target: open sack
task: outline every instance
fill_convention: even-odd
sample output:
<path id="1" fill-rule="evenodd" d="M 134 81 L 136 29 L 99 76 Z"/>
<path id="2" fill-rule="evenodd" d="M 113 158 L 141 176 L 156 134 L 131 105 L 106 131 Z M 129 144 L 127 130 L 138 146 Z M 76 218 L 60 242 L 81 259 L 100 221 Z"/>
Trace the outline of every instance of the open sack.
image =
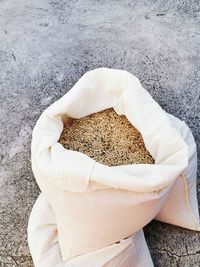
<path id="1" fill-rule="evenodd" d="M 37 122 L 33 132 L 31 152 L 32 152 L 32 167 L 35 177 L 43 195 L 37 201 L 30 218 L 28 229 L 28 239 L 31 253 L 36 267 L 46 266 L 95 266 L 143 266 L 148 267 L 153 266 L 141 229 L 154 218 L 161 221 L 173 224 L 193 230 L 199 230 L 199 217 L 196 193 L 196 146 L 190 130 L 185 123 L 168 114 L 155 102 L 136 77 L 126 71 L 104 68 L 100 68 L 85 73 L 68 93 L 45 110 Z M 80 152 L 65 149 L 58 141 L 63 128 L 63 121 L 66 117 L 79 118 L 111 107 L 120 115 L 125 115 L 128 119 L 141 133 L 146 147 L 155 160 L 155 164 L 135 164 L 109 167 L 99 163 Z M 140 253 L 135 253 L 137 246 L 145 251 L 143 256 L 144 262 L 139 264 Z M 50 248 L 55 252 L 56 265 L 48 257 Z M 120 265 L 121 258 L 127 262 Z M 41 247 L 37 245 L 40 236 Z M 50 226 L 52 226 L 51 230 L 44 231 Z"/>

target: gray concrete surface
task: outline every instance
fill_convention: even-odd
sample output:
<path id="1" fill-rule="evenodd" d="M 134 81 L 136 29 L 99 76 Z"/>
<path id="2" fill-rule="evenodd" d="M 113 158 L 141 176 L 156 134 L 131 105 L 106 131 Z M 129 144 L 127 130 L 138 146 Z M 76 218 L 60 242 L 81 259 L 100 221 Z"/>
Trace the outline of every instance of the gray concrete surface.
<path id="1" fill-rule="evenodd" d="M 28 217 L 39 191 L 31 170 L 30 157 L 30 146 L 32 129 L 41 112 L 49 105 L 68 91 L 77 80 L 88 70 L 104 66 L 127 70 L 139 77 L 144 86 L 165 110 L 186 121 L 192 130 L 199 148 L 200 142 L 199 127 L 200 107 L 199 103 L 200 97 L 200 60 L 199 56 L 200 48 L 200 4 L 198 0 L 166 0 L 117 1 L 73 0 L 69 1 L 57 0 L 0 0 L 0 140 L 0 266 L 20 266 L 24 267 L 33 266 L 27 245 L 26 230 Z M 156 222 L 152 222 L 145 230 L 146 235 L 155 266 L 168 267 L 195 267 L 200 266 L 200 234 L 172 226 Z"/>

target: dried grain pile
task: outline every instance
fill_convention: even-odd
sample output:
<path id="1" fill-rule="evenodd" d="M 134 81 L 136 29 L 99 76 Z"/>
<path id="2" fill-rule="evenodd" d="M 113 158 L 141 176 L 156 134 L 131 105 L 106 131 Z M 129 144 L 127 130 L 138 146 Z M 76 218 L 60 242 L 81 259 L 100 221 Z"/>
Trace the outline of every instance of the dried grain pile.
<path id="1" fill-rule="evenodd" d="M 144 163 L 153 164 L 154 160 L 144 145 L 143 139 L 139 131 L 134 127 L 132 125 L 124 115 L 120 116 L 111 108 L 110 108 L 79 119 L 67 118 L 64 123 L 64 128 L 59 141 L 66 149 L 82 152 L 99 162 L 110 166 L 130 164 L 135 164 Z"/>

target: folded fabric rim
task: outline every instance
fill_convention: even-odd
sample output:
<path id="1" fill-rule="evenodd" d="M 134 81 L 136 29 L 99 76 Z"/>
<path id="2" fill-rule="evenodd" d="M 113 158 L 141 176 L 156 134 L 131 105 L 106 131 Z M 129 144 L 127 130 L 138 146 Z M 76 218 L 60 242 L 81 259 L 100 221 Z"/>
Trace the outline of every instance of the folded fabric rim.
<path id="1" fill-rule="evenodd" d="M 37 122 L 33 132 L 33 136 L 31 148 L 33 157 L 32 159 L 34 171 L 37 177 L 37 169 L 53 184 L 63 189 L 74 192 L 82 192 L 87 191 L 90 181 L 100 184 L 103 188 L 107 187 L 121 189 L 138 192 L 157 192 L 173 184 L 176 178 L 188 164 L 188 149 L 186 144 L 181 137 L 179 133 L 175 131 L 166 115 L 165 111 L 154 101 L 150 95 L 141 85 L 138 79 L 133 75 L 126 71 L 106 68 L 100 68 L 88 72 L 82 76 L 69 92 L 45 110 Z M 155 164 L 143 164 L 108 167 L 95 161 L 86 155 L 80 152 L 65 149 L 58 141 L 63 128 L 63 121 L 66 115 L 75 118 L 79 118 L 111 107 L 120 115 L 125 115 L 128 119 L 141 133 L 143 137 L 145 145 L 155 160 Z"/>

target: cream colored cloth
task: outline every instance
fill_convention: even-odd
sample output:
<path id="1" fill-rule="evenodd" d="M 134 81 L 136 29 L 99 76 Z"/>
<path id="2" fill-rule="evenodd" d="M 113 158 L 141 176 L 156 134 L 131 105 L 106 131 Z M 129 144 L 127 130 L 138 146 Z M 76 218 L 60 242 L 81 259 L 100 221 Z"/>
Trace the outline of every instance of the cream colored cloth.
<path id="1" fill-rule="evenodd" d="M 185 228 L 200 231 L 199 220 L 199 213 L 197 201 L 196 179 L 197 177 L 197 153 L 196 144 L 191 131 L 187 125 L 182 121 L 173 116 L 168 114 L 172 125 L 181 135 L 181 136 L 186 143 L 188 147 L 188 165 L 183 171 L 176 179 L 174 184 L 171 190 L 167 200 L 159 213 L 155 218 L 156 219 L 161 221 L 179 226 Z"/>
<path id="2" fill-rule="evenodd" d="M 78 256 L 95 252 L 133 235 L 138 232 L 150 221 L 154 218 L 194 230 L 199 230 L 199 218 L 196 195 L 196 148 L 192 135 L 184 122 L 180 122 L 181 127 L 191 142 L 187 145 L 166 114 L 141 85 L 138 79 L 126 71 L 105 68 L 101 68 L 85 73 L 68 93 L 45 110 L 37 122 L 33 131 L 32 146 L 32 168 L 36 179 L 41 190 L 51 207 L 56 220 L 58 235 L 58 241 L 63 261 L 66 262 Z M 82 153 L 65 149 L 58 141 L 63 128 L 63 119 L 67 116 L 78 118 L 100 111 L 112 106 L 119 115 L 124 114 L 135 127 L 141 132 L 146 146 L 155 160 L 155 165 L 141 164 L 110 167 L 98 163 Z M 189 167 L 188 159 L 192 162 Z"/>
<path id="3" fill-rule="evenodd" d="M 48 202 L 42 193 L 40 195 L 35 204 L 30 216 L 28 228 L 28 241 L 35 267 L 99 267 L 153 267 L 153 263 L 147 246 L 144 237 L 143 231 L 141 230 L 132 236 L 117 243 L 91 253 L 75 257 L 65 262 L 64 263 L 61 257 L 58 241 L 57 228 L 55 216 Z"/>

